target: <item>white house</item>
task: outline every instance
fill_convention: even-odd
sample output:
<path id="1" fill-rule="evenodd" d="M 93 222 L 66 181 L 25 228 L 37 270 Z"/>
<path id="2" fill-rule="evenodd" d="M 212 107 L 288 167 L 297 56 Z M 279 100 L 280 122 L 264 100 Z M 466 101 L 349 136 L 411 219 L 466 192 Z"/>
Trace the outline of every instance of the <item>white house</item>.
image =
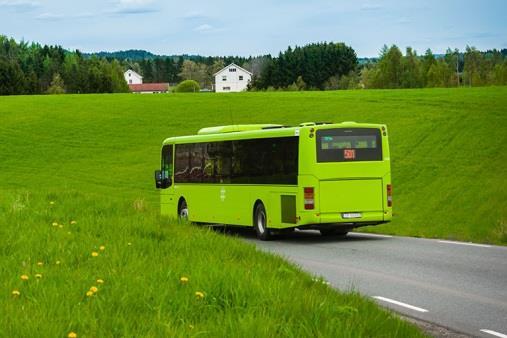
<path id="1" fill-rule="evenodd" d="M 128 85 L 129 84 L 142 84 L 143 82 L 142 78 L 144 78 L 141 75 L 130 69 L 123 74 Z"/>
<path id="2" fill-rule="evenodd" d="M 237 64 L 232 63 L 214 74 L 215 80 L 215 92 L 238 92 L 246 90 L 248 84 L 251 80 L 253 74 L 243 68 L 236 65 Z"/>

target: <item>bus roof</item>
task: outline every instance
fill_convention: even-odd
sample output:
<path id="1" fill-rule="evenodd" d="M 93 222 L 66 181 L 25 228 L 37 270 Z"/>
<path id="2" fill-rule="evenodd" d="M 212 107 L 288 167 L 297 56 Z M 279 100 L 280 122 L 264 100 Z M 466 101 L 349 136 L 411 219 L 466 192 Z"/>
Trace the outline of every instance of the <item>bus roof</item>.
<path id="1" fill-rule="evenodd" d="M 349 121 L 340 123 L 330 123 L 308 122 L 303 123 L 298 126 L 286 126 L 278 124 L 261 124 L 233 125 L 210 127 L 200 129 L 196 135 L 180 136 L 171 137 L 164 140 L 163 144 L 202 142 L 210 141 L 233 140 L 255 138 L 298 136 L 300 129 L 307 129 L 311 128 L 320 129 L 345 128 L 380 128 L 386 126 L 382 124 L 360 123 Z"/>

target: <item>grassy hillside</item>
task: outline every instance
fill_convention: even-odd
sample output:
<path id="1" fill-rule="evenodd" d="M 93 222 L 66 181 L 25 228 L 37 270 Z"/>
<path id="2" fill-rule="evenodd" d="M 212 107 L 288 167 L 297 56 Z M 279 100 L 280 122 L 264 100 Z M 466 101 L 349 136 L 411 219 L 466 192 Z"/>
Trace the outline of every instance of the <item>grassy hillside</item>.
<path id="1" fill-rule="evenodd" d="M 235 111 L 233 118 L 242 121 L 257 121 L 253 111 L 260 111 L 274 100 L 281 113 L 283 104 L 292 100 L 291 95 L 224 95 L 139 96 L 135 95 L 11 97 L 0 98 L 0 337 L 73 337 L 110 337 L 124 336 L 147 337 L 176 336 L 332 336 L 422 336 L 418 330 L 356 294 L 343 294 L 276 257 L 257 251 L 255 247 L 205 229 L 160 218 L 151 172 L 157 167 L 160 143 L 167 135 L 190 133 L 204 125 L 230 123 L 230 111 Z M 303 94 L 298 102 L 327 99 L 315 94 Z M 294 121 L 303 117 L 289 115 L 276 118 Z M 269 121 L 265 115 L 258 122 Z"/>
<path id="2" fill-rule="evenodd" d="M 193 133 L 203 126 L 237 123 L 295 123 L 314 120 L 382 122 L 389 124 L 395 198 L 395 221 L 372 231 L 506 244 L 506 136 L 507 87 L 478 89 L 283 93 L 247 93 L 235 95 L 109 95 L 0 97 L 0 299 L 0 336 L 63 336 L 75 331 L 79 337 L 110 336 L 339 336 L 418 336 L 418 331 L 356 295 L 340 294 L 281 260 L 256 251 L 254 247 L 210 231 L 168 221 L 158 216 L 157 193 L 153 188 L 152 172 L 159 164 L 160 143 L 167 136 Z"/>
<path id="3" fill-rule="evenodd" d="M 507 139 L 507 87 L 488 88 L 321 92 L 249 93 L 225 95 L 111 95 L 16 97 L 0 97 L 0 142 L 1 146 L 0 183 L 3 189 L 32 189 L 87 190 L 101 195 L 118 196 L 128 199 L 141 198 L 151 205 L 157 201 L 157 192 L 153 189 L 152 172 L 159 164 L 159 148 L 162 140 L 168 136 L 190 134 L 205 126 L 238 123 L 281 123 L 294 125 L 304 121 L 355 121 L 388 123 L 390 133 L 394 194 L 395 219 L 391 224 L 367 229 L 371 231 L 405 235 L 446 238 L 459 240 L 507 244 L 507 153 L 504 149 Z"/>

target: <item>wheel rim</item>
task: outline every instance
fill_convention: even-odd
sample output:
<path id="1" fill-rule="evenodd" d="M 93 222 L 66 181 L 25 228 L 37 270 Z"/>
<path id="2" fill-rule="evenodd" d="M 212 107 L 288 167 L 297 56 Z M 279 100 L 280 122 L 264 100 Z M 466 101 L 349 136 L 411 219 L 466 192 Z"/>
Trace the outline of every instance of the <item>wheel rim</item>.
<path id="1" fill-rule="evenodd" d="M 188 220 L 188 207 L 186 201 L 183 200 L 180 206 L 179 215 L 180 219 Z"/>
<path id="2" fill-rule="evenodd" d="M 265 213 L 262 211 L 260 211 L 257 218 L 257 226 L 260 233 L 263 234 L 265 231 L 265 224 L 266 220 Z"/>

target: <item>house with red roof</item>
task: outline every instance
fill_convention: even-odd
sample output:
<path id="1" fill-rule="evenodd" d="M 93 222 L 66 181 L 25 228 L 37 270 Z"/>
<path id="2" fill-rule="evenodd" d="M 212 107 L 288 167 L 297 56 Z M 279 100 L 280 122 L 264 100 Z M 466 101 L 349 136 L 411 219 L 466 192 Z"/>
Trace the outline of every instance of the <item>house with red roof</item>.
<path id="1" fill-rule="evenodd" d="M 167 93 L 169 90 L 169 83 L 143 83 L 142 76 L 136 72 L 129 68 L 124 74 L 125 79 L 128 84 L 129 88 L 132 93 L 146 94 L 161 93 Z"/>

